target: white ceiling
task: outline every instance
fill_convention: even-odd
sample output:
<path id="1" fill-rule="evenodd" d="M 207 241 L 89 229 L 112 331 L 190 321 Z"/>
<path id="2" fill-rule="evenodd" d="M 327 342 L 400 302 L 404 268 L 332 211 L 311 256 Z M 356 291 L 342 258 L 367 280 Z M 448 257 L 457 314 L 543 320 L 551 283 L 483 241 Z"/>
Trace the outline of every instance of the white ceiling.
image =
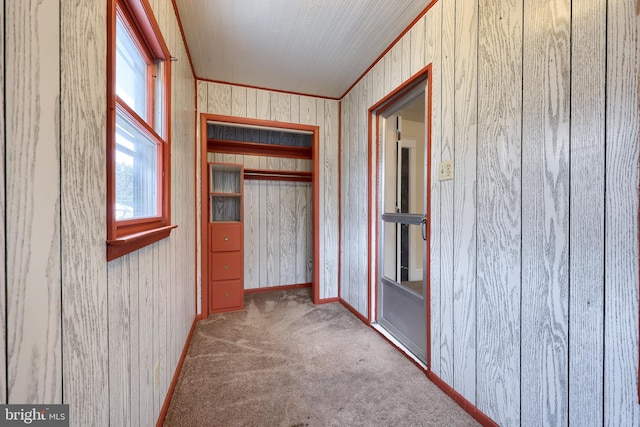
<path id="1" fill-rule="evenodd" d="M 428 5 L 431 0 L 175 0 L 197 77 L 204 79 L 334 98 L 340 98 Z"/>

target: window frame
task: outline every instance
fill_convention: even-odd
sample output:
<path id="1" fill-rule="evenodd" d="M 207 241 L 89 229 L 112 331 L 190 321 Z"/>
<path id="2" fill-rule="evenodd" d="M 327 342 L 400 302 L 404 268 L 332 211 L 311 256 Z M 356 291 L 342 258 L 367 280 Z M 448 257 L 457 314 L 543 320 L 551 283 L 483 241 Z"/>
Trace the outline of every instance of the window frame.
<path id="1" fill-rule="evenodd" d="M 147 0 L 109 0 L 107 51 L 107 187 L 106 193 L 107 225 L 107 262 L 168 237 L 175 225 L 170 225 L 170 202 L 171 94 L 171 56 Z M 115 219 L 115 196 L 116 118 L 117 113 L 125 116 L 141 131 L 157 143 L 158 161 L 158 215 L 153 217 L 119 220 Z M 116 94 L 116 24 L 118 16 L 147 63 L 147 100 L 146 117 L 141 117 Z M 156 102 L 156 85 L 153 79 L 157 61 L 162 61 L 162 79 L 161 86 L 162 98 L 160 103 Z M 156 114 L 155 109 L 159 104 L 162 111 L 160 128 L 155 125 Z"/>

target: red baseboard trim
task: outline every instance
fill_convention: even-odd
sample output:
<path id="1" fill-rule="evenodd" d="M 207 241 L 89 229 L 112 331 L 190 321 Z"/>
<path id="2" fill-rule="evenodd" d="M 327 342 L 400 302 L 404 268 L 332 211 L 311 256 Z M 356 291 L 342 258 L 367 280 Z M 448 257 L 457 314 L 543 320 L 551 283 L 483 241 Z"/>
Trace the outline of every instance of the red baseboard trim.
<path id="1" fill-rule="evenodd" d="M 310 283 L 306 283 L 304 284 L 284 285 L 278 286 L 259 288 L 245 289 L 244 292 L 246 294 L 251 294 L 278 291 L 305 288 L 311 287 L 313 285 Z"/>
<path id="2" fill-rule="evenodd" d="M 327 298 L 318 300 L 318 304 L 325 304 L 338 302 L 341 300 L 337 297 L 332 297 L 334 298 Z"/>
<path id="3" fill-rule="evenodd" d="M 358 318 L 364 323 L 370 327 L 370 323 L 369 319 L 360 313 L 358 311 L 342 298 L 339 298 L 339 302 L 353 314 Z"/>
<path id="4" fill-rule="evenodd" d="M 172 396 L 176 386 L 183 363 L 197 323 L 202 317 L 202 315 L 196 315 L 193 322 L 190 330 L 187 336 L 186 341 L 171 382 L 168 390 L 155 427 L 162 427 L 171 401 Z"/>
<path id="5" fill-rule="evenodd" d="M 450 397 L 464 410 L 483 426 L 488 427 L 500 427 L 492 419 L 483 413 L 475 406 L 464 397 L 431 371 L 427 372 L 427 377 L 446 394 Z"/>

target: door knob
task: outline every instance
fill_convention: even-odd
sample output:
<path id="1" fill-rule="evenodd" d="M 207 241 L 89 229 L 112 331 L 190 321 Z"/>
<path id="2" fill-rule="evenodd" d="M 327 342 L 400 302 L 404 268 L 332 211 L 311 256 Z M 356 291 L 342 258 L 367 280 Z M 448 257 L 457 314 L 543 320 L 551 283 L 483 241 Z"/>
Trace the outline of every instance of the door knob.
<path id="1" fill-rule="evenodd" d="M 426 217 L 421 219 L 421 227 L 422 237 L 426 242 L 426 224 L 427 220 Z"/>

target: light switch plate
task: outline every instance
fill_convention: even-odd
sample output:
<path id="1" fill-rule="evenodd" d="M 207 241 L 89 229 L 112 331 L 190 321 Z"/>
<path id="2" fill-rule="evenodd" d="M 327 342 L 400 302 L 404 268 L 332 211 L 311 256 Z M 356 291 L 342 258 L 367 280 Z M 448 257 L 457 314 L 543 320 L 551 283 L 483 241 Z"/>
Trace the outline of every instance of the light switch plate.
<path id="1" fill-rule="evenodd" d="M 452 180 L 454 176 L 454 169 L 453 162 L 452 160 L 448 160 L 446 161 L 442 161 L 439 166 L 439 180 L 441 181 L 448 180 Z"/>

